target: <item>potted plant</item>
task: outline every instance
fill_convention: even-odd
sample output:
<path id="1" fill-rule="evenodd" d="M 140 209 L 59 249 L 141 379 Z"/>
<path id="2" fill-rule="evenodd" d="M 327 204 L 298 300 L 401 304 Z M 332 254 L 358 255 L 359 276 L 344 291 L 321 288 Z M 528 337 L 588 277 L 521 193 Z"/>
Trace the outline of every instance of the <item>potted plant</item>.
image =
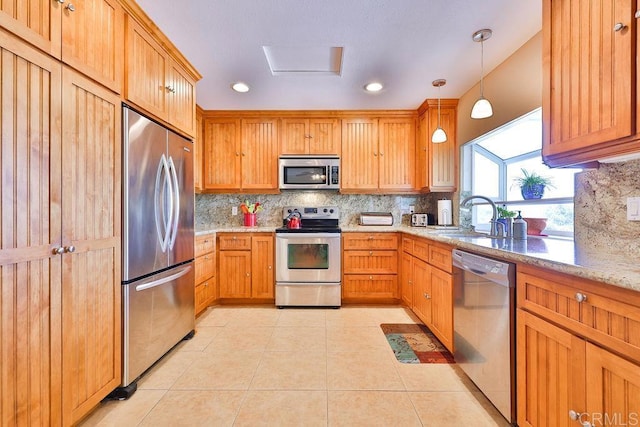
<path id="1" fill-rule="evenodd" d="M 518 185 L 520 187 L 522 196 L 524 200 L 538 199 L 542 198 L 546 187 L 548 186 L 554 188 L 552 181 L 549 177 L 542 176 L 534 171 L 528 171 L 521 167 L 522 176 L 514 178 L 514 185 Z"/>

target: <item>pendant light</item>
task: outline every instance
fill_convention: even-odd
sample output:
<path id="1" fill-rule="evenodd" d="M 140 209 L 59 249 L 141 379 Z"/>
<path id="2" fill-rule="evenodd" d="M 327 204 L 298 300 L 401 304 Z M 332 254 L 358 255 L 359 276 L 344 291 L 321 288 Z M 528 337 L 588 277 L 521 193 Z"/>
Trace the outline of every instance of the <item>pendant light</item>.
<path id="1" fill-rule="evenodd" d="M 446 80 L 444 79 L 433 80 L 432 84 L 434 87 L 438 87 L 438 121 L 437 126 L 435 130 L 432 135 L 431 139 L 432 143 L 443 143 L 447 141 L 447 136 L 445 132 L 442 128 L 440 122 L 441 117 L 440 108 L 441 99 L 440 96 L 440 88 L 446 84 Z"/>
<path id="2" fill-rule="evenodd" d="M 492 36 L 492 30 L 488 29 L 483 29 L 475 32 L 472 36 L 473 41 L 481 43 L 481 68 L 480 91 L 480 97 L 473 106 L 471 113 L 471 119 L 481 119 L 491 117 L 493 114 L 492 104 L 484 97 L 483 90 L 484 59 L 483 42 Z"/>

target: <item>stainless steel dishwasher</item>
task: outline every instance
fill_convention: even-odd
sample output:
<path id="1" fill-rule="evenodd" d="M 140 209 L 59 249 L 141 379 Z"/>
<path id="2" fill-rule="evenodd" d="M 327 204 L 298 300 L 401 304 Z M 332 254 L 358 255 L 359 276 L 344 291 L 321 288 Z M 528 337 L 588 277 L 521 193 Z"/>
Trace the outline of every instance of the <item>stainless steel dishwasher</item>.
<path id="1" fill-rule="evenodd" d="M 455 249 L 452 254 L 455 277 L 454 283 L 454 358 L 456 362 L 492 403 L 513 426 L 516 422 L 515 377 L 515 265 Z"/>

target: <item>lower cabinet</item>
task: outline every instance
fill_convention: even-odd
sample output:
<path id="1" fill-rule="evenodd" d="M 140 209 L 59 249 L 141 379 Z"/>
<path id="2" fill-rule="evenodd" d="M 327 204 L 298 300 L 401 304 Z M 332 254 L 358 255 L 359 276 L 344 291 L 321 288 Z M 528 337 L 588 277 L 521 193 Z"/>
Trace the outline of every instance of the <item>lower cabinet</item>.
<path id="1" fill-rule="evenodd" d="M 637 353 L 640 348 L 640 297 L 633 292 L 586 280 L 581 280 L 525 266 L 518 266 L 517 353 L 517 373 L 518 425 L 523 426 L 622 426 L 639 425 L 640 419 L 640 360 Z"/>
<path id="2" fill-rule="evenodd" d="M 198 315 L 215 301 L 217 297 L 215 270 L 215 234 L 208 234 L 195 237 L 195 261 L 194 265 L 195 271 L 195 314 Z"/>
<path id="3" fill-rule="evenodd" d="M 367 233 L 356 232 L 343 234 L 343 270 L 342 293 L 343 300 L 356 302 L 358 301 L 395 302 L 399 299 L 398 282 L 398 235 L 394 233 Z"/>
<path id="4" fill-rule="evenodd" d="M 402 261 L 401 280 L 402 300 L 425 324 L 448 349 L 453 352 L 453 282 L 451 258 L 451 247 L 422 238 L 406 235 L 402 236 Z"/>
<path id="5" fill-rule="evenodd" d="M 220 299 L 273 299 L 275 290 L 274 273 L 274 242 L 272 233 L 219 233 L 217 239 L 219 251 L 218 260 L 219 295 Z"/>

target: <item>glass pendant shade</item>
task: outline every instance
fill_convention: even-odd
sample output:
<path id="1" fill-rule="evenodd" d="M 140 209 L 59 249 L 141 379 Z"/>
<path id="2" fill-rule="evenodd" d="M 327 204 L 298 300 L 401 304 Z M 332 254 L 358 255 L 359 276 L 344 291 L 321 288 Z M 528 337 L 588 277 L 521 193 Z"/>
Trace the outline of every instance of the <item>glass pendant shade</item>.
<path id="1" fill-rule="evenodd" d="M 471 119 L 481 119 L 491 117 L 493 114 L 493 109 L 491 103 L 485 98 L 481 96 L 474 104 L 471 113 Z"/>
<path id="2" fill-rule="evenodd" d="M 432 143 L 443 143 L 447 141 L 447 136 L 445 132 L 441 127 L 437 127 L 433 133 L 431 140 L 432 140 Z"/>

